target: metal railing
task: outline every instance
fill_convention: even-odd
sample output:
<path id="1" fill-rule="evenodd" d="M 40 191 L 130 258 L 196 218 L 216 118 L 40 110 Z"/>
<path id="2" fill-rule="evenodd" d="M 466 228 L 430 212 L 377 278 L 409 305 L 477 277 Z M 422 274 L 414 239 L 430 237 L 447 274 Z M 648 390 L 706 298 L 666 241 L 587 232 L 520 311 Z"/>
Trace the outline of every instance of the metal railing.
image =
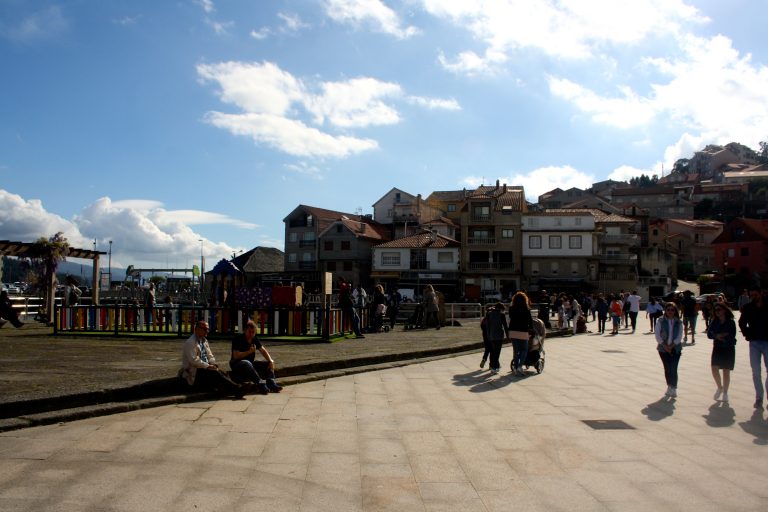
<path id="1" fill-rule="evenodd" d="M 486 237 L 470 237 L 466 240 L 468 245 L 496 245 L 496 238 Z"/>
<path id="2" fill-rule="evenodd" d="M 511 262 L 470 262 L 468 265 L 468 269 L 471 271 L 514 271 L 515 267 L 515 264 Z"/>

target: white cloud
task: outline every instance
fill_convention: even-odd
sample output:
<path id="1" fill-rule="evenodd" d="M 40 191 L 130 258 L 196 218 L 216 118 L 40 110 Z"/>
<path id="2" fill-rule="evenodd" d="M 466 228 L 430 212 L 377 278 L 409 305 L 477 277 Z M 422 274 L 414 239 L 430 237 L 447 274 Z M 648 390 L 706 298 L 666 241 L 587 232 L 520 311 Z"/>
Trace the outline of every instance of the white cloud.
<path id="1" fill-rule="evenodd" d="M 490 179 L 481 178 L 476 176 L 468 176 L 462 180 L 462 184 L 474 188 L 483 184 L 487 185 L 493 183 L 497 180 L 510 186 L 522 186 L 527 199 L 532 202 L 538 202 L 538 197 L 542 194 L 556 188 L 564 190 L 574 187 L 582 189 L 590 188 L 595 180 L 594 175 L 587 174 L 570 166 L 549 166 L 535 169 L 525 173 L 513 173 L 507 176 Z"/>
<path id="2" fill-rule="evenodd" d="M 299 162 L 291 164 L 287 164 L 283 167 L 292 172 L 306 176 L 316 180 L 322 180 L 323 178 L 322 172 L 320 168 L 307 162 Z"/>
<path id="3" fill-rule="evenodd" d="M 295 33 L 299 31 L 309 27 L 309 24 L 302 21 L 300 17 L 296 14 L 290 13 L 280 12 L 276 15 L 282 20 L 282 24 L 280 31 L 284 33 Z"/>
<path id="4" fill-rule="evenodd" d="M 654 104 L 652 100 L 640 97 L 627 87 L 619 88 L 620 97 L 602 97 L 578 84 L 569 80 L 550 77 L 549 82 L 550 92 L 556 96 L 571 102 L 582 111 L 592 115 L 592 119 L 598 123 L 625 129 L 638 126 L 644 126 L 653 119 L 655 112 Z"/>
<path id="5" fill-rule="evenodd" d="M 326 13 L 333 20 L 340 23 L 348 23 L 356 27 L 365 24 L 371 25 L 378 31 L 403 39 L 411 37 L 419 33 L 418 29 L 413 26 L 404 27 L 398 15 L 380 0 L 324 0 Z"/>
<path id="6" fill-rule="evenodd" d="M 114 201 L 107 197 L 100 198 L 84 208 L 70 220 L 46 211 L 40 200 L 26 200 L 20 196 L 0 189 L 0 239 L 24 241 L 33 241 L 41 237 L 48 237 L 62 230 L 72 246 L 90 249 L 95 238 L 101 251 L 112 239 L 113 265 L 165 265 L 169 256 L 174 260 L 195 261 L 200 258 L 201 238 L 207 260 L 214 263 L 222 258 L 227 258 L 235 251 L 242 249 L 225 243 L 209 240 L 194 231 L 191 226 L 206 224 L 230 225 L 245 229 L 257 229 L 257 225 L 218 213 L 195 210 L 166 210 L 160 202 L 142 199 Z"/>
<path id="7" fill-rule="evenodd" d="M 4 20 L 0 19 L 0 36 L 17 43 L 30 44 L 35 42 L 54 39 L 69 29 L 69 22 L 64 16 L 59 6 L 54 5 L 28 15 L 18 20 L 11 21 L 9 16 Z"/>
<path id="8" fill-rule="evenodd" d="M 633 44 L 651 36 L 656 37 L 678 33 L 682 23 L 707 21 L 694 7 L 688 5 L 682 0 L 640 0 L 611 2 L 602 0 L 565 0 L 558 2 L 547 0 L 499 0 L 491 2 L 475 2 L 460 0 L 422 0 L 424 8 L 428 13 L 469 31 L 485 48 L 483 52 L 461 51 L 456 59 L 441 57 L 440 61 L 448 70 L 474 74 L 488 71 L 505 62 L 509 53 L 522 49 L 534 49 L 552 57 L 571 59 L 583 59 L 597 56 L 603 47 L 618 44 Z"/>
<path id="9" fill-rule="evenodd" d="M 348 133 L 350 129 L 381 125 L 392 125 L 400 122 L 402 118 L 392 102 L 405 101 L 427 108 L 460 109 L 456 101 L 404 96 L 401 85 L 368 77 L 359 77 L 337 82 L 306 83 L 270 62 L 259 63 L 225 62 L 223 63 L 199 65 L 197 71 L 202 80 L 216 82 L 220 87 L 219 96 L 222 101 L 240 108 L 243 113 L 208 112 L 204 118 L 206 122 L 237 135 L 249 136 L 258 144 L 264 144 L 292 155 L 306 157 L 343 157 L 378 148 L 376 140 L 356 137 Z M 330 133 L 317 127 L 325 127 L 341 133 Z"/>
<path id="10" fill-rule="evenodd" d="M 208 25 L 212 28 L 217 35 L 222 36 L 227 35 L 230 29 L 234 26 L 234 22 L 230 21 L 220 21 L 216 20 L 206 17 L 204 21 Z"/>
<path id="11" fill-rule="evenodd" d="M 255 39 L 260 40 L 264 40 L 268 38 L 272 33 L 270 28 L 266 27 L 263 27 L 258 30 L 253 30 L 250 32 L 250 36 Z"/>
<path id="12" fill-rule="evenodd" d="M 457 111 L 461 110 L 461 107 L 457 101 L 453 98 L 449 99 L 432 98 L 417 96 L 410 96 L 405 99 L 410 103 L 415 104 L 431 110 L 444 110 Z"/>
<path id="13" fill-rule="evenodd" d="M 49 237 L 59 232 L 63 232 L 73 246 L 85 246 L 86 239 L 74 223 L 45 210 L 40 200 L 34 199 L 27 200 L 0 188 L 0 239 L 5 239 L 15 241 L 32 242 L 41 237 Z"/>
<path id="14" fill-rule="evenodd" d="M 624 181 L 628 182 L 630 179 L 644 175 L 651 177 L 655 174 L 660 176 L 660 172 L 656 172 L 646 169 L 641 169 L 626 165 L 622 165 L 611 172 L 606 179 L 609 179 L 617 181 Z"/>
<path id="15" fill-rule="evenodd" d="M 204 11 L 205 12 L 210 14 L 211 13 L 215 12 L 215 8 L 214 4 L 212 0 L 196 0 L 196 2 Z"/>

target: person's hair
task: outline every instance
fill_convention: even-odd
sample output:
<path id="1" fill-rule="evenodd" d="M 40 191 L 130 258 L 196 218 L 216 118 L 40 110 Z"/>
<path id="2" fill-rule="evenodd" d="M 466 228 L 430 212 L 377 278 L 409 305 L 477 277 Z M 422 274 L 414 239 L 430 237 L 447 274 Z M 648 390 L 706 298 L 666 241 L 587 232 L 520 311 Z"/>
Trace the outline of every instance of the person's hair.
<path id="1" fill-rule="evenodd" d="M 383 294 L 384 293 L 384 289 L 382 285 L 381 284 L 377 284 L 375 288 L 376 290 Z"/>
<path id="2" fill-rule="evenodd" d="M 511 305 L 515 307 L 519 306 L 523 306 L 530 309 L 530 302 L 527 295 L 522 291 L 517 291 L 511 300 Z"/>
<path id="3" fill-rule="evenodd" d="M 246 329 L 252 327 L 255 329 L 256 329 L 256 323 L 252 320 L 248 320 L 245 325 L 245 327 Z"/>
<path id="4" fill-rule="evenodd" d="M 664 306 L 665 313 L 668 308 L 672 308 L 674 311 L 676 317 L 679 316 L 679 310 L 677 306 L 674 302 L 667 302 Z"/>
<path id="5" fill-rule="evenodd" d="M 505 307 L 503 303 L 498 301 L 494 307 L 496 310 L 503 313 L 505 311 Z"/>
<path id="6" fill-rule="evenodd" d="M 715 310 L 720 309 L 724 310 L 726 318 L 734 318 L 734 316 L 733 312 L 729 306 L 724 302 L 715 305 L 714 308 Z"/>
<path id="7" fill-rule="evenodd" d="M 425 291 L 434 291 L 434 289 L 432 285 L 431 284 L 427 284 L 425 287 Z"/>
<path id="8" fill-rule="evenodd" d="M 196 322 L 195 327 L 196 328 L 201 328 L 208 327 L 208 323 L 204 320 L 200 320 Z"/>

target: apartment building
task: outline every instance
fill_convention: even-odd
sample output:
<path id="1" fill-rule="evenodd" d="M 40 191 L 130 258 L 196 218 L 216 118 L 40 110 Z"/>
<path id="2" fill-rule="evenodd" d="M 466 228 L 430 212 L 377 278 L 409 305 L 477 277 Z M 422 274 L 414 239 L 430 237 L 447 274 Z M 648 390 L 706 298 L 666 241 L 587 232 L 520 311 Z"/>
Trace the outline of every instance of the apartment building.
<path id="1" fill-rule="evenodd" d="M 521 253 L 520 238 L 521 220 L 523 213 L 528 212 L 523 187 L 510 187 L 497 181 L 495 186 L 482 186 L 469 193 L 461 212 L 461 269 L 463 277 L 464 293 L 467 298 L 478 299 L 500 292 L 504 297 L 521 288 Z"/>
<path id="2" fill-rule="evenodd" d="M 658 248 L 675 254 L 677 265 L 673 277 L 682 277 L 711 272 L 715 265 L 715 252 L 711 242 L 723 232 L 723 222 L 711 220 L 670 219 L 659 219 L 651 223 L 649 230 L 649 246 Z"/>
<path id="3" fill-rule="evenodd" d="M 388 227 L 378 223 L 369 218 L 357 216 L 353 218 L 344 215 L 339 219 L 333 222 L 318 235 L 318 264 L 320 272 L 333 272 L 335 283 L 341 277 L 354 284 L 359 284 L 368 288 L 374 284 L 371 277 L 372 270 L 371 263 L 372 247 L 390 239 Z"/>
<path id="4" fill-rule="evenodd" d="M 397 188 L 393 188 L 373 204 L 373 218 L 376 222 L 390 227 L 391 233 L 391 238 L 399 238 L 420 232 L 424 224 L 439 218 L 443 215 L 442 211 L 429 205 L 419 194 L 414 195 Z"/>
<path id="5" fill-rule="evenodd" d="M 384 284 L 386 288 L 396 285 L 402 288 L 415 288 L 418 295 L 426 284 L 432 284 L 434 288 L 451 298 L 458 298 L 461 293 L 459 274 L 460 242 L 433 232 L 424 230 L 419 233 L 377 245 L 372 248 L 373 260 L 372 278 Z"/>

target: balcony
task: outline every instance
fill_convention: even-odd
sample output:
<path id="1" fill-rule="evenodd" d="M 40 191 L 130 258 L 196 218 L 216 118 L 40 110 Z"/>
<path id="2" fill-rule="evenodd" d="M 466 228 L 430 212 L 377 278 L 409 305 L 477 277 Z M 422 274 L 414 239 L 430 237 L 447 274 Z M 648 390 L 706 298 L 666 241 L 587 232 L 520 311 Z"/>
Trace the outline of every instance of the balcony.
<path id="1" fill-rule="evenodd" d="M 599 280 L 603 282 L 610 281 L 637 281 L 637 274 L 630 272 L 608 272 L 604 273 L 599 273 Z"/>
<path id="2" fill-rule="evenodd" d="M 475 246 L 486 245 L 496 245 L 496 237 L 491 238 L 487 237 L 468 237 L 467 240 L 467 245 Z"/>
<path id="3" fill-rule="evenodd" d="M 300 240 L 299 243 L 299 247 L 303 248 L 308 247 L 315 247 L 316 244 L 316 240 Z"/>
<path id="4" fill-rule="evenodd" d="M 639 241 L 639 236 L 635 234 L 606 234 L 602 236 L 601 241 L 604 244 L 618 244 L 637 245 Z"/>
<path id="5" fill-rule="evenodd" d="M 474 222 L 481 222 L 486 223 L 491 221 L 491 215 L 487 214 L 473 213 L 471 216 L 471 221 Z"/>
<path id="6" fill-rule="evenodd" d="M 312 270 L 316 269 L 317 265 L 317 261 L 316 260 L 312 260 L 310 261 L 300 261 L 298 265 L 299 265 L 299 269 L 304 270 Z"/>
<path id="7" fill-rule="evenodd" d="M 490 271 L 498 271 L 513 272 L 515 269 L 515 264 L 512 262 L 470 262 L 468 265 L 468 270 L 473 271 L 487 272 Z"/>
<path id="8" fill-rule="evenodd" d="M 624 264 L 635 264 L 637 260 L 637 255 L 630 253 L 613 253 L 609 254 L 602 254 L 598 255 L 599 260 L 603 263 Z"/>

